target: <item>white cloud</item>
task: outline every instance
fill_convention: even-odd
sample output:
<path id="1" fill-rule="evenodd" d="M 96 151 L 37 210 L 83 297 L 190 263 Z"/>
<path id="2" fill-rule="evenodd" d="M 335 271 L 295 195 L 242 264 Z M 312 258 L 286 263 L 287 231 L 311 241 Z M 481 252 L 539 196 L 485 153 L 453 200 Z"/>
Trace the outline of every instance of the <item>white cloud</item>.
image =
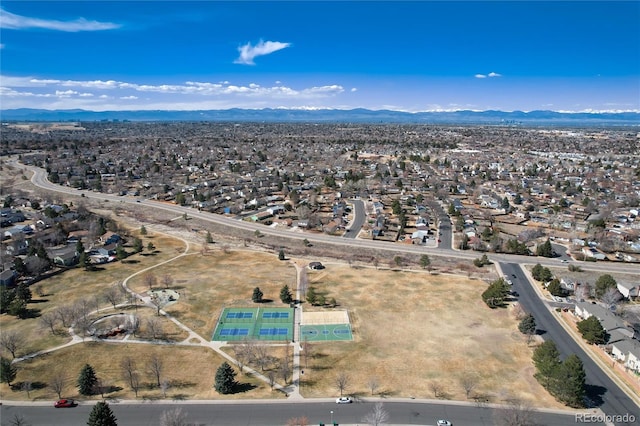
<path id="1" fill-rule="evenodd" d="M 487 74 L 476 74 L 475 77 L 480 79 L 491 78 L 502 77 L 502 75 L 498 73 L 492 72 L 491 72 Z"/>
<path id="2" fill-rule="evenodd" d="M 352 92 L 356 92 L 358 89 L 354 87 L 355 88 L 351 88 L 350 91 Z"/>
<path id="3" fill-rule="evenodd" d="M 0 8 L 0 28 L 17 30 L 28 29 L 46 29 L 66 32 L 97 31 L 121 28 L 121 24 L 112 23 L 108 22 L 90 21 L 84 18 L 80 18 L 70 21 L 66 21 L 50 20 L 28 17 L 14 14 Z"/>
<path id="4" fill-rule="evenodd" d="M 77 91 L 69 90 L 64 91 L 56 90 L 55 93 L 56 96 L 61 97 L 70 97 L 74 95 L 77 95 L 78 93 Z"/>
<path id="5" fill-rule="evenodd" d="M 233 63 L 248 65 L 255 65 L 254 60 L 255 57 L 260 56 L 267 55 L 277 51 L 291 46 L 291 43 L 285 43 L 274 41 L 267 41 L 265 42 L 261 40 L 259 43 L 254 46 L 248 43 L 238 48 L 240 55 Z"/>
<path id="6" fill-rule="evenodd" d="M 5 48 L 5 44 L 4 43 L 0 43 L 0 49 L 4 49 Z"/>
<path id="7" fill-rule="evenodd" d="M 138 98 L 137 96 L 129 95 L 131 96 L 126 96 L 120 97 L 120 99 L 125 100 L 137 100 Z"/>

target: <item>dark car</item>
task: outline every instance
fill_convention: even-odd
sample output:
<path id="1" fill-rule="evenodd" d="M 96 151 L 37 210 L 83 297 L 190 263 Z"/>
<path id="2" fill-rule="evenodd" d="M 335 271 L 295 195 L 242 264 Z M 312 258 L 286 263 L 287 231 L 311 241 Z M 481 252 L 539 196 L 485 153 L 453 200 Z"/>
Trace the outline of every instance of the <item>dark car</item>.
<path id="1" fill-rule="evenodd" d="M 76 401 L 72 399 L 60 399 L 54 403 L 54 407 L 57 408 L 63 408 L 74 407 L 78 405 Z"/>

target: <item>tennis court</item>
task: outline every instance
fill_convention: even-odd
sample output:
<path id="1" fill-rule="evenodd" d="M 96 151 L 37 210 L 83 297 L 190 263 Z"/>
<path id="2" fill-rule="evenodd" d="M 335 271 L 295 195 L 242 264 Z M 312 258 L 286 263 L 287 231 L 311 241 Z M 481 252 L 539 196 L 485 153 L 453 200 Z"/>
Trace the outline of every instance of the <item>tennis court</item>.
<path id="1" fill-rule="evenodd" d="M 294 317 L 292 308 L 225 308 L 219 318 L 212 337 L 212 341 L 238 341 L 247 339 L 264 340 L 289 341 L 293 339 L 293 321 Z"/>

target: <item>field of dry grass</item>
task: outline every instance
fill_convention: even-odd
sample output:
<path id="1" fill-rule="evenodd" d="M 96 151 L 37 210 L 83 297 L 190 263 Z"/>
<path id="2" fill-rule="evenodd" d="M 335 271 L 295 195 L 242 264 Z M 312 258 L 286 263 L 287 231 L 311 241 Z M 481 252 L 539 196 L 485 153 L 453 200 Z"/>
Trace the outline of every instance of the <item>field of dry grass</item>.
<path id="1" fill-rule="evenodd" d="M 43 386 L 50 382 L 56 374 L 63 373 L 66 379 L 63 397 L 88 399 L 78 394 L 76 384 L 79 371 L 86 362 L 90 363 L 104 386 L 112 387 L 113 391 L 104 395 L 111 398 L 133 399 L 135 395 L 124 379 L 120 365 L 123 358 L 127 356 L 134 358 L 140 378 L 140 386 L 138 398 L 153 399 L 164 399 L 162 390 L 158 387 L 153 374 L 149 371 L 148 360 L 154 355 L 160 356 L 163 361 L 163 372 L 160 379 L 169 381 L 166 399 L 213 399 L 268 398 L 276 396 L 279 392 L 272 392 L 269 385 L 246 375 L 240 375 L 236 377 L 244 391 L 231 395 L 219 395 L 213 388 L 216 369 L 225 360 L 214 352 L 206 348 L 163 345 L 91 343 L 87 342 L 60 350 L 45 356 L 20 363 L 20 368 L 16 383 L 26 380 L 32 380 L 34 389 L 30 393 L 31 400 L 51 400 L 58 397 L 50 386 Z M 2 388 L 2 398 L 17 399 L 27 399 L 26 392 L 19 390 L 11 390 L 3 383 Z M 95 395 L 92 399 L 100 399 L 101 395 Z"/>
<path id="2" fill-rule="evenodd" d="M 350 310 L 355 342 L 313 343 L 301 391 L 305 396 L 316 397 L 339 394 L 336 384 L 337 375 L 344 372 L 349 376 L 348 394 L 367 396 L 371 393 L 368 383 L 375 378 L 379 384 L 377 392 L 389 396 L 434 398 L 434 384 L 439 388 L 438 397 L 463 400 L 467 397 L 461 382 L 463 377 L 472 377 L 477 384 L 470 395 L 484 395 L 497 402 L 516 395 L 536 405 L 550 407 L 559 406 L 532 377 L 531 349 L 517 330 L 517 322 L 510 309 L 491 310 L 481 301 L 480 294 L 486 287 L 485 283 L 457 276 L 350 268 L 346 266 L 328 265 L 326 270 L 309 273 L 309 283 L 330 297 L 335 297 L 341 307 Z"/>
<path id="3" fill-rule="evenodd" d="M 460 383 L 462 376 L 471 376 L 477 385 L 471 394 L 487 396 L 496 403 L 515 395 L 540 406 L 559 407 L 532 378 L 531 350 L 516 329 L 517 322 L 509 310 L 490 310 L 481 302 L 480 295 L 486 283 L 455 275 L 432 275 L 426 272 L 404 272 L 328 264 L 325 270 L 309 272 L 309 283 L 328 298 L 336 298 L 339 309 L 349 309 L 355 341 L 310 344 L 309 357 L 302 356 L 304 372 L 301 391 L 306 397 L 326 397 L 338 394 L 334 378 L 344 371 L 349 377 L 348 394 L 370 395 L 368 381 L 375 377 L 380 384 L 375 393 L 391 396 L 432 398 L 434 385 L 439 388 L 438 397 L 463 400 L 467 397 Z M 294 291 L 296 287 L 296 270 L 290 262 L 277 261 L 277 254 L 215 248 L 207 254 L 192 253 L 151 269 L 160 284 L 165 275 L 173 279 L 171 287 L 180 293 L 180 300 L 164 309 L 206 339 L 210 337 L 222 308 L 251 305 L 253 287 L 260 287 L 270 306 L 282 306 L 278 293 L 285 283 Z M 122 357 L 135 354 L 144 378 L 144 362 L 156 351 L 161 354 L 167 366 L 167 376 L 174 385 L 168 393 L 168 398 L 221 398 L 212 388 L 214 373 L 222 359 L 209 349 L 161 345 L 91 343 L 87 342 L 21 363 L 16 382 L 38 378 L 38 382 L 47 383 L 55 372 L 51 365 L 64 365 L 69 374 L 66 396 L 75 397 L 74 382 L 83 363 L 89 359 L 101 378 L 119 389 L 110 396 L 133 399 L 133 393 L 122 378 L 119 362 Z M 143 242 L 153 241 L 158 252 L 131 257 L 132 262 L 107 265 L 100 271 L 71 270 L 42 282 L 45 302 L 33 304 L 43 313 L 84 298 L 90 300 L 110 286 L 136 272 L 174 257 L 185 248 L 183 241 L 159 234 L 151 234 Z M 3 330 L 20 329 L 27 337 L 26 353 L 63 343 L 70 338 L 63 333 L 53 336 L 42 329 L 37 318 L 22 320 L 2 315 L 0 325 Z M 246 390 L 229 398 L 281 397 L 280 392 L 271 392 L 269 385 L 240 374 Z M 182 341 L 187 334 L 165 319 L 164 324 L 166 336 L 171 341 Z M 144 272 L 129 280 L 129 287 L 143 293 L 148 290 Z M 31 399 L 54 399 L 55 395 L 49 386 L 31 392 Z M 3 398 L 25 399 L 24 392 L 11 391 L 3 384 L 0 388 Z M 145 386 L 139 397 L 159 398 L 162 392 L 154 386 Z M 142 319 L 155 315 L 151 309 L 137 308 Z M 113 307 L 102 301 L 100 305 L 102 314 L 114 313 Z M 274 359 L 283 355 L 281 347 L 272 349 Z M 143 322 L 139 338 L 149 338 Z M 225 351 L 233 355 L 233 347 L 226 347 Z"/>

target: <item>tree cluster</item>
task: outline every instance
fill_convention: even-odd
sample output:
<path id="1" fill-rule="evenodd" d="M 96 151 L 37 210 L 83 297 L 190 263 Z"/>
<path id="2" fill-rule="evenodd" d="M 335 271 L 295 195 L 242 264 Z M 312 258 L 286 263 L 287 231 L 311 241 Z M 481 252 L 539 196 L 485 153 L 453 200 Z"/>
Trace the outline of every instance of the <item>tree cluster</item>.
<path id="1" fill-rule="evenodd" d="M 550 258 L 554 256 L 554 252 L 551 243 L 549 239 L 547 239 L 544 243 L 537 246 L 536 253 L 537 256 L 545 257 Z"/>
<path id="2" fill-rule="evenodd" d="M 547 340 L 533 352 L 533 361 L 537 371 L 535 375 L 536 379 L 559 401 L 573 408 L 580 408 L 584 407 L 584 399 L 586 394 L 585 385 L 585 373 L 582 361 L 577 355 L 573 354 L 561 361 L 556 345 L 552 340 Z"/>
<path id="3" fill-rule="evenodd" d="M 487 289 L 482 293 L 482 298 L 485 303 L 492 309 L 504 306 L 504 302 L 508 295 L 509 295 L 510 289 L 508 285 L 503 278 L 499 278 L 491 283 Z"/>
<path id="4" fill-rule="evenodd" d="M 486 254 L 482 254 L 484 255 L 480 258 L 476 258 L 473 262 L 476 267 L 482 267 L 486 265 L 490 265 L 492 263 L 488 258 Z"/>
<path id="5" fill-rule="evenodd" d="M 536 264 L 532 269 L 531 273 L 533 278 L 538 281 L 543 282 L 547 282 L 553 280 L 553 275 L 549 268 L 544 267 L 540 264 Z"/>

